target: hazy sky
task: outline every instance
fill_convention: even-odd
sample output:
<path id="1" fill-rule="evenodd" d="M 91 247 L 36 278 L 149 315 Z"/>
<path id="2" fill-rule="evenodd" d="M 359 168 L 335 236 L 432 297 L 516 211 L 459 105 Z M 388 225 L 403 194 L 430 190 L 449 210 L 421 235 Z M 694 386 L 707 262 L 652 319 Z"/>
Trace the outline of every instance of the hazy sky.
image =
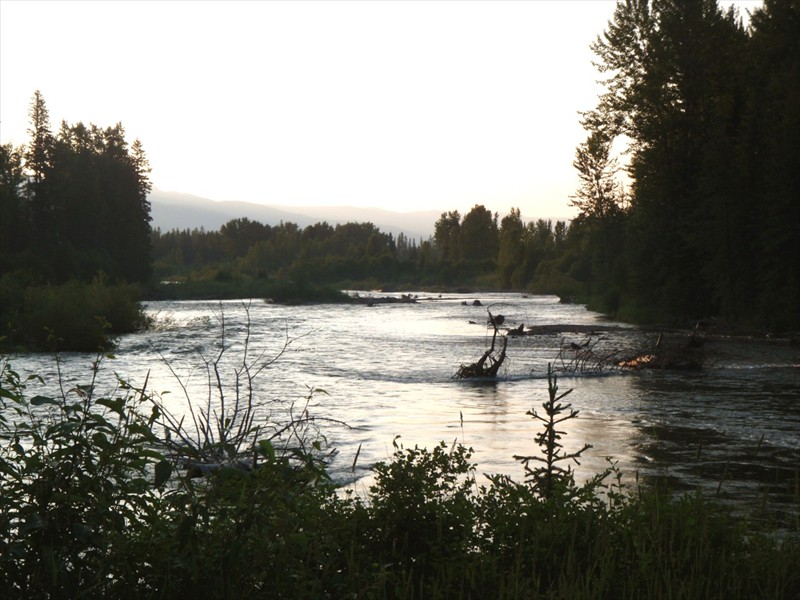
<path id="1" fill-rule="evenodd" d="M 151 162 L 153 184 L 162 190 L 186 192 L 216 200 L 241 200 L 279 205 L 349 205 L 403 210 L 469 210 L 476 202 L 502 214 L 514 205 L 529 217 L 572 217 L 567 198 L 578 186 L 572 163 L 576 146 L 585 139 L 577 112 L 594 107 L 599 88 L 589 46 L 613 15 L 613 0 L 565 0 L 514 2 L 357 1 L 233 2 L 191 1 L 31 2 L 0 0 L 0 141 L 17 145 L 27 142 L 28 109 L 34 90 L 42 90 L 55 131 L 62 120 L 107 126 L 122 122 L 130 142 L 139 137 Z M 754 9 L 759 1 L 737 1 L 736 5 Z"/>

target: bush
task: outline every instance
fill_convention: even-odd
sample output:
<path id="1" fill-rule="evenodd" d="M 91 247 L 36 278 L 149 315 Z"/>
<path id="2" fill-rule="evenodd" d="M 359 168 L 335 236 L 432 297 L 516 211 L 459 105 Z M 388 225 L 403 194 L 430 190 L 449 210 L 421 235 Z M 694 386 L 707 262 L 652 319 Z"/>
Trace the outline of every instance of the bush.
<path id="1" fill-rule="evenodd" d="M 126 388 L 121 396 L 95 397 L 93 385 L 78 386 L 65 392 L 62 397 L 26 396 L 26 383 L 4 360 L 0 369 L 0 431 L 4 442 L 0 449 L 0 479 L 3 491 L 0 502 L 0 584 L 7 598 L 35 597 L 39 598 L 100 597 L 92 589 L 108 593 L 129 582 L 126 578 L 128 567 L 119 555 L 125 553 L 129 532 L 159 525 L 161 495 L 170 467 L 153 447 L 157 441 L 150 427 L 158 415 L 141 393 Z"/>
<path id="2" fill-rule="evenodd" d="M 544 598 L 552 599 L 683 598 L 797 598 L 800 587 L 798 531 L 754 531 L 746 521 L 696 495 L 677 498 L 639 487 L 628 494 L 619 481 L 606 483 L 616 472 L 612 466 L 586 484 L 576 485 L 569 469 L 556 467 L 564 455 L 550 432 L 562 421 L 578 415 L 559 396 L 555 378 L 551 378 L 542 415 L 532 409 L 529 414 L 545 425 L 536 438 L 542 460 L 520 456 L 528 480 L 521 484 L 506 476 L 493 476 L 478 489 L 470 450 L 458 444 L 406 449 L 396 442 L 393 460 L 374 466 L 375 481 L 365 498 L 339 492 L 329 477 L 320 440 L 314 440 L 306 405 L 290 423 L 255 423 L 249 415 L 252 381 L 246 354 L 236 375 L 241 391 L 223 411 L 221 404 L 190 410 L 197 436 L 161 408 L 156 396 L 122 382 L 109 394 L 98 394 L 92 381 L 55 397 L 29 396 L 28 388 L 38 377 L 23 381 L 4 359 L 0 365 L 0 588 L 6 598 L 418 598 L 423 599 Z M 216 374 L 224 348 L 205 363 Z"/>
<path id="3" fill-rule="evenodd" d="M 367 544 L 374 556 L 380 556 L 382 564 L 389 565 L 393 571 L 413 577 L 419 586 L 421 577 L 427 573 L 440 573 L 439 577 L 449 578 L 448 572 L 468 555 L 473 535 L 475 506 L 473 496 L 475 490 L 474 467 L 469 461 L 472 450 L 455 443 L 450 449 L 443 441 L 431 451 L 419 448 L 405 449 L 395 441 L 395 451 L 392 462 L 374 465 L 375 483 L 370 489 L 370 505 L 369 514 L 371 534 Z"/>
<path id="4" fill-rule="evenodd" d="M 131 284 L 109 284 L 101 277 L 87 284 L 75 280 L 59 285 L 36 285 L 23 287 L 7 275 L 0 280 L 0 337 L 4 337 L 4 346 L 22 348 L 30 350 L 48 350 L 93 351 L 110 349 L 114 345 L 113 335 L 136 331 L 148 325 L 139 301 L 140 292 L 138 286 Z"/>

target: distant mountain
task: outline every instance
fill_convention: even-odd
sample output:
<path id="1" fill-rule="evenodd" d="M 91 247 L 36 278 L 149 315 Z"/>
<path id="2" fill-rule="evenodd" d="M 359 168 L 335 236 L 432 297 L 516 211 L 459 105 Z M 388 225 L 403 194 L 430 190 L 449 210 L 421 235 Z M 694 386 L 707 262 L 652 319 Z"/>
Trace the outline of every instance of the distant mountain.
<path id="1" fill-rule="evenodd" d="M 202 228 L 206 230 L 216 230 L 232 219 L 245 218 L 270 225 L 277 225 L 282 222 L 291 222 L 303 227 L 324 221 L 333 226 L 348 222 L 371 222 L 382 231 L 396 236 L 401 232 L 411 239 L 427 239 L 433 235 L 435 222 L 441 217 L 441 211 L 425 211 L 404 213 L 372 208 L 360 208 L 343 206 L 333 207 L 306 207 L 268 206 L 244 201 L 216 201 L 189 194 L 154 189 L 150 195 L 152 226 L 162 231 Z"/>

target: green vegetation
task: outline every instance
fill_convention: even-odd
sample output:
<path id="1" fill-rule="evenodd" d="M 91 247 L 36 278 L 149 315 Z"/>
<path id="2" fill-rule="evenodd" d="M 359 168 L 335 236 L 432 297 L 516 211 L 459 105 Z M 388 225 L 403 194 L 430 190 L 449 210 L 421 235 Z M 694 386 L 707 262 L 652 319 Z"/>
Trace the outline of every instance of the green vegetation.
<path id="1" fill-rule="evenodd" d="M 147 322 L 139 305 L 140 285 L 149 281 L 151 272 L 150 245 L 149 167 L 139 140 L 128 146 L 121 123 L 104 129 L 91 125 L 63 123 L 57 135 L 51 132 L 48 111 L 43 97 L 37 90 L 30 106 L 30 143 L 18 149 L 6 144 L 0 147 L 0 346 L 31 350 L 53 349 L 91 351 L 112 347 L 114 335 L 137 330 Z"/>
<path id="2" fill-rule="evenodd" d="M 596 108 L 583 115 L 588 141 L 578 149 L 575 162 L 584 183 L 575 201 L 582 214 L 578 224 L 591 258 L 588 295 L 598 307 L 636 317 L 684 319 L 718 315 L 738 323 L 779 331 L 800 328 L 800 313 L 791 307 L 800 306 L 800 212 L 796 200 L 800 195 L 800 148 L 797 133 L 800 128 L 800 49 L 795 42 L 800 34 L 800 5 L 795 1 L 767 0 L 752 12 L 749 31 L 744 29 L 733 10 L 723 11 L 714 0 L 630 0 L 619 2 L 604 34 L 592 46 L 607 89 Z M 629 195 L 607 182 L 617 167 L 607 156 L 616 139 L 628 144 Z"/>
<path id="3" fill-rule="evenodd" d="M 59 397 L 28 396 L 27 388 L 36 377 L 23 381 L 5 360 L 0 369 L 0 582 L 6 598 L 153 598 L 176 597 L 217 598 L 636 598 L 789 599 L 800 594 L 800 523 L 790 530 L 771 530 L 695 495 L 675 499 L 654 489 L 624 489 L 613 466 L 584 485 L 576 485 L 571 469 L 559 463 L 580 456 L 561 453 L 559 424 L 578 415 L 559 396 L 555 377 L 549 380 L 549 398 L 540 417 L 534 408 L 529 414 L 543 424 L 537 457 L 521 457 L 528 479 L 520 484 L 505 476 L 493 476 L 479 486 L 471 450 L 457 443 L 437 445 L 433 450 L 404 448 L 396 439 L 393 460 L 373 466 L 374 484 L 363 494 L 339 491 L 327 472 L 325 448 L 306 405 L 286 422 L 256 423 L 252 418 L 252 380 L 258 374 L 242 361 L 234 397 L 209 393 L 216 403 L 192 407 L 184 420 L 165 411 L 153 393 L 121 382 L 110 394 L 100 394 L 93 383 L 64 390 Z M 210 360 L 207 365 L 213 375 L 220 360 Z"/>
<path id="4" fill-rule="evenodd" d="M 569 201 L 580 213 L 570 224 L 540 220 L 523 223 L 518 207 L 502 218 L 478 204 L 464 215 L 455 210 L 442 213 L 429 240 L 395 239 L 368 224 L 314 225 L 301 230 L 289 222 L 272 228 L 244 220 L 232 221 L 219 232 L 186 231 L 154 232 L 156 270 L 162 279 L 222 264 L 238 275 L 277 277 L 364 288 L 357 283 L 425 288 L 470 287 L 549 293 L 588 302 L 592 308 L 632 321 L 685 323 L 716 316 L 741 326 L 777 332 L 800 330 L 800 203 L 800 150 L 797 133 L 800 128 L 800 48 L 800 7 L 797 2 L 769 0 L 754 10 L 746 31 L 732 9 L 723 12 L 715 0 L 628 0 L 619 2 L 606 29 L 592 46 L 606 88 L 597 106 L 582 115 L 587 140 L 576 148 L 574 164 L 581 184 Z M 626 145 L 625 166 L 613 157 Z M 627 186 L 618 177 L 624 169 Z"/>
<path id="5" fill-rule="evenodd" d="M 489 212 L 479 204 L 463 218 L 469 225 L 472 214 L 482 215 L 483 219 L 462 234 L 459 229 L 449 234 L 461 247 L 470 249 L 468 255 L 455 254 L 440 237 L 418 242 L 380 232 L 372 223 L 349 223 L 333 227 L 323 223 L 301 229 L 291 222 L 271 227 L 245 218 L 231 221 L 217 231 L 190 230 L 152 233 L 156 277 L 161 281 L 207 282 L 210 289 L 228 282 L 231 288 L 253 281 L 293 281 L 300 285 L 334 286 L 340 289 L 411 288 L 443 289 L 450 288 L 492 289 L 513 288 L 552 293 L 558 291 L 569 277 L 559 272 L 552 264 L 562 250 L 567 230 L 566 224 L 541 220 L 525 225 L 516 213 L 518 228 L 513 235 L 506 231 L 506 222 L 498 229 L 496 217 L 486 218 Z M 503 264 L 508 276 L 503 280 L 497 266 L 504 253 L 510 254 Z M 152 295 L 159 298 L 164 285 L 158 285 Z M 512 263 L 517 254 L 521 259 L 519 264 Z"/>
<path id="6" fill-rule="evenodd" d="M 88 282 L 102 271 L 111 281 L 148 282 L 150 275 L 150 207 L 147 196 L 151 188 L 148 163 L 141 143 L 137 139 L 129 148 L 121 123 L 104 129 L 93 125 L 63 123 L 57 135 L 51 132 L 49 115 L 43 95 L 37 91 L 32 99 L 29 113 L 31 138 L 28 145 L 20 148 L 4 145 L 0 149 L 0 275 L 11 273 L 37 284 L 60 283 L 73 279 Z"/>
<path id="7" fill-rule="evenodd" d="M 150 288 L 147 295 L 150 300 L 227 299 L 246 299 L 259 298 L 283 304 L 326 303 L 338 303 L 351 301 L 351 297 L 334 286 L 321 286 L 302 281 L 298 282 L 288 280 L 252 278 L 245 276 L 223 276 L 210 279 L 162 282 Z"/>
<path id="8" fill-rule="evenodd" d="M 147 319 L 139 302 L 140 294 L 139 286 L 125 283 L 109 284 L 101 277 L 87 284 L 74 280 L 58 285 L 24 285 L 11 275 L 0 276 L 0 348 L 18 350 L 71 350 L 91 352 L 113 347 L 114 336 L 139 330 L 147 326 Z"/>
<path id="9" fill-rule="evenodd" d="M 517 207 L 502 218 L 477 204 L 468 212 L 444 211 L 427 241 L 383 233 L 371 223 L 317 224 L 301 229 L 291 222 L 272 226 L 235 218 L 217 231 L 150 231 L 149 166 L 138 139 L 128 146 L 121 123 L 109 128 L 63 123 L 57 134 L 52 133 L 44 98 L 36 91 L 30 106 L 30 143 L 21 147 L 0 145 L 0 275 L 39 289 L 73 280 L 87 284 L 102 273 L 110 283 L 140 283 L 151 298 L 269 297 L 292 302 L 340 300 L 335 288 L 509 289 L 561 295 L 619 318 L 641 322 L 695 323 L 700 318 L 719 317 L 735 325 L 779 333 L 800 331 L 800 145 L 800 89 L 799 4 L 795 1 L 767 0 L 753 12 L 746 30 L 732 8 L 724 12 L 714 0 L 620 0 L 606 28 L 592 46 L 606 88 L 597 105 L 581 115 L 587 138 L 576 150 L 574 162 L 581 184 L 569 201 L 580 213 L 570 224 L 540 219 L 524 223 Z M 64 322 L 11 322 L 18 311 L 3 305 L 0 336 L 19 338 L 24 327 L 35 327 L 25 343 L 35 344 L 43 327 L 66 331 Z M 62 348 L 84 348 L 87 342 L 62 333 Z M 624 166 L 613 158 L 626 146 Z M 163 281 L 183 281 L 183 286 L 156 284 Z"/>

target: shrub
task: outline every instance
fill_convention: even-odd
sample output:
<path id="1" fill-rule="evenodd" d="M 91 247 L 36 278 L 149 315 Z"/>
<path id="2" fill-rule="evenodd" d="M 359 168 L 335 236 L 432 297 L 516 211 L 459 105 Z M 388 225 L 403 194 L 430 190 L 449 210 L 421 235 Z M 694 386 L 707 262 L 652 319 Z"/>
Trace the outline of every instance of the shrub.
<path id="1" fill-rule="evenodd" d="M 2 409 L 0 459 L 0 477 L 3 492 L 0 498 L 0 584 L 6 597 L 62 598 L 89 595 L 94 587 L 108 593 L 126 582 L 126 564 L 118 559 L 117 551 L 126 546 L 127 532 L 153 526 L 169 468 L 162 455 L 153 449 L 156 440 L 150 427 L 159 414 L 153 408 L 148 416 L 143 393 L 120 387 L 121 395 L 95 397 L 93 384 L 67 389 L 61 397 L 25 396 L 26 384 L 5 360 L 0 367 Z"/>
<path id="2" fill-rule="evenodd" d="M 535 439 L 543 461 L 520 456 L 527 478 L 522 484 L 506 476 L 493 476 L 478 489 L 470 449 L 458 444 L 406 449 L 396 441 L 392 460 L 374 466 L 375 481 L 365 498 L 339 492 L 328 475 L 323 448 L 306 405 L 286 423 L 257 423 L 249 416 L 252 382 L 264 360 L 250 361 L 245 340 L 242 363 L 233 374 L 238 392 L 225 403 L 210 390 L 208 405 L 189 409 L 193 430 L 163 410 L 152 394 L 122 382 L 109 394 L 98 394 L 93 380 L 54 397 L 29 396 L 28 387 L 40 378 L 23 381 L 4 359 L 0 364 L 0 588 L 6 598 L 418 598 L 423 599 L 475 598 L 615 599 L 620 598 L 796 598 L 800 589 L 798 531 L 755 531 L 743 520 L 695 494 L 678 498 L 639 487 L 628 493 L 613 465 L 585 484 L 576 484 L 569 469 L 558 468 L 558 457 L 570 460 L 581 453 L 561 454 L 554 432 L 559 423 L 578 416 L 568 405 L 561 405 L 555 378 L 550 378 L 543 414 L 528 413 L 544 426 Z M 220 381 L 219 360 L 228 347 L 223 341 L 219 355 L 205 360 L 213 380 Z"/>
<path id="3" fill-rule="evenodd" d="M 387 560 L 409 566 L 416 562 L 421 569 L 430 561 L 441 561 L 452 555 L 461 556 L 469 546 L 473 522 L 474 465 L 469 463 L 472 450 L 455 443 L 449 448 L 443 441 L 431 451 L 418 448 L 406 449 L 395 442 L 395 451 L 392 462 L 374 465 L 375 483 L 370 489 L 370 517 L 373 521 L 374 544 L 381 548 L 380 552 Z"/>
<path id="4" fill-rule="evenodd" d="M 65 350 L 90 352 L 110 349 L 115 344 L 112 335 L 136 331 L 148 325 L 139 301 L 139 288 L 132 284 L 109 284 L 101 276 L 88 284 L 74 280 L 60 285 L 42 285 L 22 287 L 7 276 L 0 279 L 0 336 L 5 336 L 4 345 L 8 347 L 19 347 L 31 350 Z"/>

